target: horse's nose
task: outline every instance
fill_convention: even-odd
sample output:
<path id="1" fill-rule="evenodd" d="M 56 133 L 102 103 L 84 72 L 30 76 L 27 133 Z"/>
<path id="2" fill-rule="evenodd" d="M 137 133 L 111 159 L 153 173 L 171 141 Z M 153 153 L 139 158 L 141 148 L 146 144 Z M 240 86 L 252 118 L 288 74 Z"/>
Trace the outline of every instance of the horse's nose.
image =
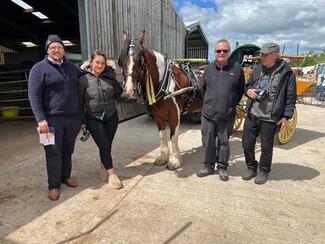
<path id="1" fill-rule="evenodd" d="M 136 89 L 133 89 L 127 92 L 126 93 L 130 99 L 136 99 Z"/>

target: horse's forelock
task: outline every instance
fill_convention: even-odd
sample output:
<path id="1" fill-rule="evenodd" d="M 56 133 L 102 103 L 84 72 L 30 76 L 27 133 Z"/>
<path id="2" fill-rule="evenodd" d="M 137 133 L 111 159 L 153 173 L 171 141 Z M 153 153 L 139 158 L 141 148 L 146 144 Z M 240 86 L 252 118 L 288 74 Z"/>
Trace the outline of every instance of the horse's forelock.
<path id="1" fill-rule="evenodd" d="M 120 67 L 124 67 L 125 64 L 128 56 L 129 44 L 130 46 L 131 41 L 132 40 L 128 39 L 124 41 L 122 50 L 119 56 L 118 60 L 118 64 Z"/>
<path id="2" fill-rule="evenodd" d="M 120 67 L 124 67 L 128 58 L 129 53 L 129 48 L 131 43 L 131 39 L 126 39 L 128 40 L 124 41 L 122 50 L 119 56 L 118 60 L 118 64 Z M 134 50 L 134 54 L 138 55 L 139 54 L 142 52 L 142 48 L 141 44 L 137 41 L 135 41 Z"/>
<path id="3" fill-rule="evenodd" d="M 135 52 L 136 54 L 140 54 L 142 49 L 142 48 L 141 44 L 137 41 L 135 47 Z"/>

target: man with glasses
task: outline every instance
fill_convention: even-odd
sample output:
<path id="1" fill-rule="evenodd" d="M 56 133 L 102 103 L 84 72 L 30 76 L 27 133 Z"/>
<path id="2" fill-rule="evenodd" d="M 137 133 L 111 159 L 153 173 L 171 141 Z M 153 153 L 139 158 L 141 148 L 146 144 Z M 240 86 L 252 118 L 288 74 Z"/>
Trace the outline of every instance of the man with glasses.
<path id="1" fill-rule="evenodd" d="M 29 89 L 28 93 L 32 109 L 38 124 L 39 133 L 49 133 L 51 127 L 52 132 L 54 129 L 55 141 L 55 145 L 44 145 L 46 160 L 48 179 L 49 198 L 54 201 L 59 199 L 59 192 L 62 182 L 70 187 L 74 187 L 78 186 L 77 181 L 71 177 L 71 172 L 72 164 L 71 159 L 75 144 L 75 140 L 80 130 L 81 117 L 78 102 L 78 79 L 82 73 L 80 69 L 69 61 L 64 57 L 65 51 L 63 42 L 59 36 L 55 35 L 49 35 L 45 45 L 46 57 L 41 61 L 35 64 L 32 68 L 29 75 Z"/>
<path id="2" fill-rule="evenodd" d="M 247 113 L 244 124 L 244 129 L 242 143 L 244 151 L 247 168 L 247 172 L 242 176 L 243 180 L 249 180 L 255 177 L 255 184 L 265 184 L 268 179 L 268 175 L 271 170 L 274 138 L 277 128 L 282 131 L 288 123 L 288 119 L 292 118 L 294 112 L 296 100 L 296 83 L 295 76 L 291 68 L 287 62 L 279 57 L 279 52 L 280 48 L 278 44 L 274 43 L 265 43 L 260 51 L 261 55 L 260 60 L 261 64 L 255 66 L 246 86 L 245 95 L 249 98 L 247 102 Z M 255 159 L 255 152 L 256 138 L 260 135 L 261 142 L 261 154 L 259 164 Z"/>
<path id="3" fill-rule="evenodd" d="M 236 112 L 236 107 L 243 96 L 245 80 L 243 71 L 239 63 L 229 60 L 230 46 L 228 40 L 222 39 L 216 43 L 214 51 L 215 55 L 215 61 L 206 67 L 203 78 L 204 100 L 202 111 L 201 128 L 202 138 L 202 142 L 204 149 L 204 155 L 203 168 L 197 172 L 197 177 L 202 177 L 215 173 L 215 164 L 217 164 L 217 169 L 220 180 L 227 181 L 229 177 L 227 172 L 228 162 L 230 154 L 229 142 L 229 138 L 232 133 Z M 218 139 L 216 146 L 216 138 Z"/>

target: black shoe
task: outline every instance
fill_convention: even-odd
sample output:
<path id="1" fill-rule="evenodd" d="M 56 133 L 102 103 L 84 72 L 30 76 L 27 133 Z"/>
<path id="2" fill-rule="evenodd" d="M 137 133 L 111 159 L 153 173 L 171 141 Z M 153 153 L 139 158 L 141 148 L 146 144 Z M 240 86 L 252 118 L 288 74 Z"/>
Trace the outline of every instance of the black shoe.
<path id="1" fill-rule="evenodd" d="M 267 172 L 259 171 L 259 172 L 256 177 L 254 182 L 257 184 L 265 184 L 267 182 L 268 178 L 268 174 Z"/>
<path id="2" fill-rule="evenodd" d="M 204 168 L 198 171 L 196 172 L 198 173 L 196 173 L 198 177 L 204 177 L 211 174 L 214 174 L 215 170 L 213 169 L 209 169 L 205 167 Z"/>
<path id="3" fill-rule="evenodd" d="M 224 169 L 218 169 L 219 179 L 223 181 L 228 181 L 229 179 L 229 177 L 226 170 Z"/>
<path id="4" fill-rule="evenodd" d="M 242 177 L 242 179 L 247 181 L 252 179 L 253 178 L 257 176 L 257 172 L 256 170 L 248 169 Z"/>

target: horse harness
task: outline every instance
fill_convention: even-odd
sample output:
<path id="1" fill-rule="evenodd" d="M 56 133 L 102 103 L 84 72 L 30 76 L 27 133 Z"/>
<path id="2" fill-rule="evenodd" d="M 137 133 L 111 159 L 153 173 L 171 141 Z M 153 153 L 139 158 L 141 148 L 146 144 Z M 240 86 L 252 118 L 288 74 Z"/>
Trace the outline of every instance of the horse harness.
<path id="1" fill-rule="evenodd" d="M 182 96 L 182 99 L 186 100 L 186 104 L 183 110 L 182 109 L 182 114 L 186 114 L 192 102 L 193 102 L 198 98 L 200 90 L 201 91 L 203 91 L 203 88 L 201 83 L 198 79 L 188 63 L 180 63 L 180 67 L 182 71 L 186 74 L 189 83 L 188 85 L 189 87 L 193 87 L 193 89 L 191 93 L 191 96 L 188 96 L 186 93 L 180 96 Z M 183 98 L 183 95 L 184 96 L 186 97 Z"/>
<path id="2" fill-rule="evenodd" d="M 198 96 L 200 91 L 202 90 L 202 86 L 198 80 L 194 73 L 190 67 L 189 63 L 180 63 L 179 66 L 182 71 L 187 77 L 188 81 L 189 81 L 188 86 L 193 88 L 190 96 L 186 93 L 180 94 L 182 100 L 186 100 L 186 104 L 184 108 L 181 113 L 186 114 L 188 109 L 191 105 L 192 102 L 196 100 Z M 163 77 L 163 79 L 159 81 L 158 87 L 155 95 L 156 101 L 170 94 L 169 89 L 172 81 L 174 81 L 177 87 L 180 88 L 180 85 L 175 81 L 173 71 L 173 67 L 174 63 L 164 55 L 165 71 Z M 142 53 L 140 59 L 141 71 L 138 77 L 133 73 L 128 73 L 124 75 L 125 77 L 130 76 L 137 80 L 138 90 L 139 95 L 143 104 L 147 101 L 146 97 L 145 88 L 141 81 L 147 70 L 150 70 L 150 64 L 149 64 L 146 51 L 142 45 L 140 45 L 140 49 Z M 135 51 L 135 46 L 137 39 L 131 39 L 131 43 L 130 41 L 128 56 L 133 56 Z"/>

